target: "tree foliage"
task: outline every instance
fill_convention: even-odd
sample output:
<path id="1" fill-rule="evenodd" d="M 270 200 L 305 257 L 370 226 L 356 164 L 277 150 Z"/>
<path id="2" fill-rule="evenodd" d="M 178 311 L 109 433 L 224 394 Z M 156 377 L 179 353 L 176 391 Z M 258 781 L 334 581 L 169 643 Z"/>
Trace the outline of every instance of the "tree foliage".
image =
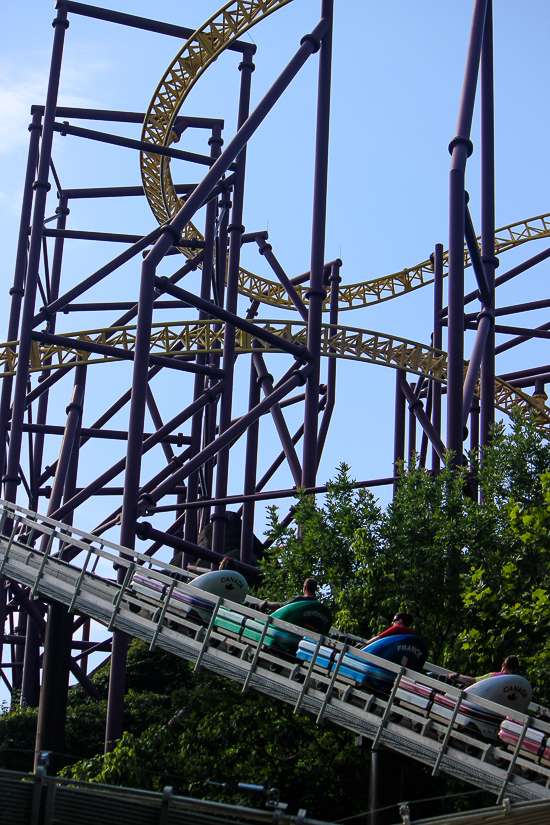
<path id="1" fill-rule="evenodd" d="M 509 432 L 497 425 L 481 466 L 470 456 L 481 496 L 479 502 L 465 495 L 466 471 L 446 467 L 435 477 L 417 466 L 401 472 L 392 503 L 383 509 L 369 490 L 354 489 L 348 466 L 341 465 L 323 501 L 300 494 L 295 509 L 295 527 L 284 527 L 274 507 L 270 515 L 271 546 L 262 563 L 264 572 L 263 595 L 281 601 L 300 592 L 304 578 L 313 574 L 321 586 L 321 598 L 331 606 L 336 627 L 366 638 L 387 627 L 396 611 L 405 608 L 415 615 L 415 628 L 428 644 L 430 661 L 464 672 L 478 673 L 498 668 L 505 655 L 516 653 L 540 703 L 550 705 L 550 448 L 537 431 L 536 420 L 515 417 Z M 258 695 L 243 695 L 239 687 L 210 673 L 194 673 L 187 663 L 161 652 L 150 653 L 143 643 L 133 643 L 129 654 L 123 737 L 110 755 L 102 757 L 106 703 L 90 699 L 81 688 L 70 689 L 67 728 L 67 752 L 80 759 L 65 769 L 65 776 L 157 790 L 170 783 L 177 793 L 245 804 L 261 804 L 210 783 L 244 783 L 276 785 L 292 811 L 305 806 L 310 816 L 325 820 L 349 817 L 366 810 L 368 751 L 354 746 L 354 736 L 344 731 L 316 726 L 310 718 L 293 716 L 291 708 Z M 31 769 L 37 711 L 24 708 L 0 715 L 0 766 L 26 770 Z M 432 795 L 434 787 L 421 766 L 409 762 L 406 772 L 415 784 L 409 796 Z M 107 667 L 93 677 L 96 684 L 106 696 L 109 675 Z M 439 777 L 436 793 L 444 793 L 454 783 Z"/>

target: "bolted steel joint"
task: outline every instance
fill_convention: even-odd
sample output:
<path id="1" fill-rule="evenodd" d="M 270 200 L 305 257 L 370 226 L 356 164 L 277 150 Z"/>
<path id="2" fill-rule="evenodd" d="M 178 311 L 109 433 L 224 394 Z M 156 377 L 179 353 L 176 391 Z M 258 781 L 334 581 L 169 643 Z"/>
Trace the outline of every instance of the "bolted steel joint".
<path id="1" fill-rule="evenodd" d="M 320 40 L 310 33 L 303 36 L 300 41 L 300 45 L 303 45 L 308 42 L 312 42 L 312 54 L 313 54 L 319 51 L 321 44 Z"/>
<path id="2" fill-rule="evenodd" d="M 461 144 L 466 146 L 468 151 L 468 158 L 472 155 L 474 148 L 472 141 L 468 138 L 459 136 L 455 136 L 449 143 L 449 152 L 452 156 L 453 151 L 456 146 Z"/>

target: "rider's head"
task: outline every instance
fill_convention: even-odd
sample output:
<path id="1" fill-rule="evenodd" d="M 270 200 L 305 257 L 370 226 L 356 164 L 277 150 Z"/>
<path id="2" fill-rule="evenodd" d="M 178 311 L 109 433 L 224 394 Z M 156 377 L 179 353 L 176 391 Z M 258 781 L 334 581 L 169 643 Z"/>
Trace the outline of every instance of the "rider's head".
<path id="1" fill-rule="evenodd" d="M 307 578 L 304 582 L 303 589 L 304 594 L 310 598 L 314 598 L 316 594 L 317 588 L 317 583 L 315 579 L 311 578 Z"/>
<path id="2" fill-rule="evenodd" d="M 514 655 L 509 655 L 504 661 L 502 665 L 502 672 L 513 674 L 517 673 L 519 666 L 518 658 Z"/>
<path id="3" fill-rule="evenodd" d="M 414 617 L 410 613 L 406 612 L 399 612 L 395 614 L 393 621 L 393 625 L 409 628 L 413 621 L 414 621 Z"/>

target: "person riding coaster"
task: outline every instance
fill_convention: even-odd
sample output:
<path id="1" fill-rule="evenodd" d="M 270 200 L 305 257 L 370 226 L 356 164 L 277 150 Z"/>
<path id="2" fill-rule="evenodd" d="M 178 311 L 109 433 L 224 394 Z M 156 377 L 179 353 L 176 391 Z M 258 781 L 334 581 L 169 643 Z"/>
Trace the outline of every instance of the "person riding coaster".
<path id="1" fill-rule="evenodd" d="M 303 594 L 295 597 L 284 603 L 265 600 L 257 605 L 260 611 L 268 609 L 274 611 L 269 614 L 270 624 L 264 636 L 264 646 L 276 648 L 287 654 L 295 655 L 302 636 L 272 624 L 271 619 L 277 619 L 317 633 L 325 635 L 330 631 L 332 620 L 331 610 L 324 604 L 316 599 L 317 583 L 314 579 L 309 578 L 304 581 Z M 247 617 L 220 607 L 215 620 L 215 626 L 224 628 L 242 637 L 257 641 L 261 638 L 267 619 Z"/>
<path id="2" fill-rule="evenodd" d="M 374 637 L 362 647 L 362 651 L 411 670 L 421 671 L 426 659 L 427 651 L 425 644 L 408 625 L 412 623 L 413 618 L 409 613 L 397 613 L 391 627 Z M 362 684 L 370 685 L 382 693 L 390 692 L 397 673 L 368 660 L 346 652 L 339 665 L 339 674 Z M 339 652 L 333 648 L 321 646 L 316 658 L 316 664 L 331 671 L 335 668 Z M 311 661 L 317 645 L 310 639 L 304 639 L 299 645 L 297 657 L 306 661 Z"/>
<path id="3" fill-rule="evenodd" d="M 501 671 L 488 673 L 478 677 L 471 677 L 455 673 L 446 674 L 446 681 L 453 680 L 467 686 L 464 691 L 464 695 L 484 699 L 502 707 L 502 713 L 484 707 L 474 701 L 462 700 L 455 721 L 456 727 L 460 730 L 469 730 L 493 740 L 498 738 L 503 719 L 516 712 L 526 714 L 532 698 L 532 689 L 528 681 L 517 673 L 518 667 L 517 657 L 509 656 L 503 664 Z M 417 711 L 423 711 L 427 716 L 444 721 L 451 719 L 456 707 L 457 697 L 408 679 L 403 679 L 396 694 L 401 704 Z"/>

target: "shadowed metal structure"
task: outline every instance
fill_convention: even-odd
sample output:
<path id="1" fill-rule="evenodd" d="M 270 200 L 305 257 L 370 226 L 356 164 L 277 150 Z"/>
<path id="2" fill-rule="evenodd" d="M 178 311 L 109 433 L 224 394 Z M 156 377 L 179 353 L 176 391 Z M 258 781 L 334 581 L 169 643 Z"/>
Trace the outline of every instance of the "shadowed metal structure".
<path id="1" fill-rule="evenodd" d="M 456 135 L 451 142 L 449 249 L 437 243 L 430 258 L 408 269 L 374 280 L 343 284 L 340 259 L 325 260 L 325 238 L 331 79 L 333 0 L 320 0 L 320 12 L 291 60 L 252 112 L 249 102 L 256 47 L 241 38 L 251 27 L 292 0 L 231 0 L 196 31 L 69 0 L 58 0 L 46 105 L 32 107 L 28 161 L 6 343 L 0 345 L 1 378 L 0 443 L 5 502 L 21 504 L 61 524 L 78 526 L 83 505 L 100 514 L 91 536 L 110 535 L 125 562 L 134 555 L 136 535 L 151 542 L 144 556 L 153 557 L 167 547 L 181 567 L 202 559 L 215 566 L 237 546 L 241 567 L 252 576 L 260 542 L 254 536 L 255 502 L 289 498 L 298 486 L 318 493 L 317 472 L 336 400 L 336 369 L 338 358 L 391 367 L 396 375 L 394 454 L 386 478 L 359 482 L 359 487 L 394 483 L 393 465 L 415 450 L 417 426 L 421 431 L 420 462 L 436 472 L 447 448 L 460 464 L 467 427 L 474 448 L 487 443 L 495 410 L 534 409 L 544 432 L 550 424 L 544 389 L 550 366 L 531 367 L 508 375 L 496 375 L 495 355 L 529 340 L 550 338 L 550 323 L 536 329 L 496 324 L 496 317 L 550 306 L 547 300 L 495 309 L 495 288 L 549 258 L 550 248 L 496 277 L 499 254 L 550 235 L 549 213 L 495 230 L 494 193 L 492 13 L 490 0 L 475 0 Z M 0 609 L 4 635 L 0 675 L 10 692 L 19 691 L 30 707 L 40 705 L 37 749 L 62 752 L 66 693 L 70 672 L 92 696 L 99 696 L 88 675 L 88 657 L 99 650 L 111 655 L 106 748 L 120 737 L 128 637 L 109 620 L 110 637 L 96 642 L 90 639 L 90 612 L 73 617 L 72 604 L 45 603 L 39 587 L 8 578 L 2 583 Z M 265 232 L 243 226 L 247 144 L 309 59 L 319 62 L 309 272 L 286 274 Z M 58 107 L 64 39 L 73 14 L 178 38 L 184 43 L 161 80 L 145 113 Z M 51 151 L 55 132 L 140 153 L 141 186 L 70 189 L 58 177 Z M 433 334 L 430 344 L 343 324 L 339 314 L 395 298 L 434 283 Z M 227 138 L 221 118 L 195 117 L 186 110 L 186 99 L 209 66 L 227 49 L 240 53 L 237 131 Z M 157 223 L 146 236 L 68 229 L 69 203 L 87 199 L 131 198 L 145 194 Z M 481 87 L 481 235 L 477 235 L 469 210 L 465 176 L 477 82 Z M 89 274 L 83 257 L 77 279 L 62 266 L 67 242 L 125 243 L 125 250 Z M 139 287 L 127 286 L 123 300 L 97 301 L 93 288 L 102 283 L 105 296 L 122 266 L 141 260 Z M 108 405 L 86 393 L 91 370 L 128 381 Z M 270 418 L 281 452 L 267 467 L 262 465 L 260 422 Z M 273 281 L 243 269 L 240 260 L 244 244 L 258 250 L 273 272 Z M 132 138 L 72 125 L 80 121 L 141 126 L 141 134 Z M 174 184 L 171 167 L 181 160 L 194 165 L 198 183 Z M 204 154 L 183 150 L 187 130 L 202 130 L 208 146 Z M 52 549 L 47 534 L 30 530 L 24 541 L 47 556 Z M 280 491 L 264 489 L 281 466 L 287 469 L 288 485 Z M 117 460 L 105 451 L 91 457 L 90 445 L 123 442 Z M 11 541 L 18 541 L 11 510 L 3 522 L 7 558 Z M 302 424 L 292 433 L 283 411 L 303 407 Z M 65 316 L 75 312 L 90 315 L 86 328 L 74 331 Z M 479 289 L 465 295 L 464 268 L 472 266 Z M 249 377 L 246 409 L 237 372 L 245 361 Z M 73 560 L 74 546 L 63 542 L 57 552 L 64 562 Z M 476 331 L 469 359 L 464 358 L 464 332 Z M 121 562 L 115 575 L 123 593 L 129 566 Z M 43 457 L 63 437 L 56 460 L 46 465 Z M 180 283 L 193 272 L 198 288 L 185 289 Z M 133 362 L 127 373 L 108 373 L 125 361 Z M 448 307 L 443 307 L 443 278 L 448 277 Z M 409 441 L 406 451 L 406 406 L 410 410 Z M 442 428 L 442 406 L 446 395 L 447 424 Z M 497 332 L 513 337 L 495 346 Z M 55 229 L 47 217 L 55 200 Z M 443 349 L 444 326 L 448 326 L 447 351 Z M 97 313 L 110 320 L 98 328 Z M 479 303 L 471 315 L 464 308 Z"/>

